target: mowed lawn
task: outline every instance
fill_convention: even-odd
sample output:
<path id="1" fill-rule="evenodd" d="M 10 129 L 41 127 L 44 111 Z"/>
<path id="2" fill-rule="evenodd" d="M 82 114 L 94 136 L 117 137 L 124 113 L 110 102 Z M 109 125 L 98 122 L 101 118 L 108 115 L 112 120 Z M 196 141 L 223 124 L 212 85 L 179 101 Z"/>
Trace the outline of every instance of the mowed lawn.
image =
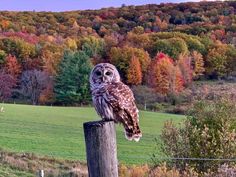
<path id="1" fill-rule="evenodd" d="M 0 148 L 16 152 L 32 152 L 39 155 L 43 155 L 52 156 L 58 158 L 85 161 L 86 157 L 83 129 L 83 123 L 89 121 L 98 120 L 100 119 L 93 108 L 89 107 L 61 107 L 39 106 L 18 105 L 10 104 L 0 104 L 0 108 L 3 105 L 5 112 L 0 114 Z M 118 158 L 121 163 L 132 164 L 140 164 L 147 163 L 150 159 L 150 155 L 154 152 L 155 144 L 154 138 L 159 135 L 165 121 L 171 119 L 177 123 L 184 119 L 184 116 L 160 113 L 140 111 L 140 126 L 143 132 L 143 136 L 140 142 L 131 142 L 126 140 L 124 136 L 122 125 L 116 125 L 117 131 Z"/>

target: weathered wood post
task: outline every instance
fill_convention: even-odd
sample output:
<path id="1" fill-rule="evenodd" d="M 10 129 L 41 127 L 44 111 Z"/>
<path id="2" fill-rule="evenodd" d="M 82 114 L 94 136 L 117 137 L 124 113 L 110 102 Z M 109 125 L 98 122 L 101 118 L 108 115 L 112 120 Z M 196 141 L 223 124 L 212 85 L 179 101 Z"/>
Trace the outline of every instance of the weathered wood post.
<path id="1" fill-rule="evenodd" d="M 115 126 L 113 121 L 95 121 L 93 122 L 88 122 L 84 123 L 84 132 L 86 145 L 87 161 L 87 162 L 89 177 L 118 177 L 118 167 L 117 154 L 116 139 L 116 135 Z"/>

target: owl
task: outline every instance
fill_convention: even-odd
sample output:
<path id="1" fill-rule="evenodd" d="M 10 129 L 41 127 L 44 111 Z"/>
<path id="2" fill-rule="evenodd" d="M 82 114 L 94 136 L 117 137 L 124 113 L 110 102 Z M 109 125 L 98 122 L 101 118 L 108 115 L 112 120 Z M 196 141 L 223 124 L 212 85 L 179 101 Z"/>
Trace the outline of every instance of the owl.
<path id="1" fill-rule="evenodd" d="M 100 63 L 95 66 L 91 72 L 90 77 L 90 87 L 92 95 L 93 104 L 98 114 L 104 120 L 112 120 L 116 123 L 120 123 L 123 125 L 125 132 L 125 137 L 129 140 L 133 140 L 138 141 L 142 136 L 139 126 L 139 119 L 138 110 L 136 106 L 135 101 L 133 94 L 131 90 L 128 86 L 121 82 L 119 73 L 114 65 L 107 63 Z"/>

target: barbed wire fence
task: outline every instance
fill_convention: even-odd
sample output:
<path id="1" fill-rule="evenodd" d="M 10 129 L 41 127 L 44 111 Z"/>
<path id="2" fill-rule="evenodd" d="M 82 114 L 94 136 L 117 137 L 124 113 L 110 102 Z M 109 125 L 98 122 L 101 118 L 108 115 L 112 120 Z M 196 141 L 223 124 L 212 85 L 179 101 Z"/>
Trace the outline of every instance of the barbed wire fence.
<path id="1" fill-rule="evenodd" d="M 185 167 L 191 167 L 202 168 L 202 171 L 206 171 L 209 169 L 217 169 L 221 175 L 217 176 L 214 176 L 214 177 L 236 177 L 236 158 L 202 158 L 182 157 L 167 157 L 163 156 L 156 156 L 155 158 L 160 161 L 160 164 L 165 162 L 168 166 L 173 168 L 180 169 L 180 171 L 185 169 Z M 135 162 L 138 158 L 141 158 L 146 159 L 146 156 L 134 156 L 131 154 L 126 157 L 126 158 Z M 39 177 L 41 177 L 45 174 L 48 174 L 48 171 L 47 171 L 43 168 L 38 171 L 38 175 L 42 175 Z M 70 171 L 70 169 L 69 168 L 68 171 L 68 175 Z M 52 159 L 55 156 L 51 155 Z M 176 177 L 174 176 L 167 176 L 170 177 Z M 213 176 L 207 176 L 208 177 L 213 177 Z M 191 177 L 193 176 L 189 176 L 187 177 Z"/>
<path id="2" fill-rule="evenodd" d="M 236 156 L 232 156 L 230 152 L 229 153 L 225 152 L 224 154 L 217 155 L 217 153 L 212 153 L 213 157 L 204 149 L 201 151 L 205 153 L 196 154 L 197 157 L 191 157 L 190 148 L 188 143 L 185 144 L 184 141 L 178 142 L 177 147 L 170 146 L 176 144 L 172 142 L 171 145 L 169 144 L 167 149 L 165 148 L 166 146 L 160 136 L 155 138 L 156 145 L 155 149 L 151 155 L 151 164 L 157 167 L 161 167 L 164 163 L 169 170 L 178 170 L 182 174 L 190 169 L 194 170 L 196 172 L 200 175 L 205 177 L 236 177 Z M 211 149 L 214 150 L 214 148 Z"/>

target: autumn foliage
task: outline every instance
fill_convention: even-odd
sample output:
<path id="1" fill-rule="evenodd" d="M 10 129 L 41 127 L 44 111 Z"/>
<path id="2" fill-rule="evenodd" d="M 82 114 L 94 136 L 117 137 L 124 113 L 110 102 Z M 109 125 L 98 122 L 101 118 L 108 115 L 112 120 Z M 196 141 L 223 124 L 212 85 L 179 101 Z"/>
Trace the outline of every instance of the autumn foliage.
<path id="1" fill-rule="evenodd" d="M 191 63 L 191 58 L 183 55 L 180 55 L 178 59 L 178 60 L 177 64 L 180 71 L 182 75 L 183 81 L 185 86 L 189 86 L 187 85 L 191 84 L 193 77 L 193 73 Z"/>
<path id="2" fill-rule="evenodd" d="M 193 78 L 197 79 L 204 74 L 205 70 L 204 65 L 203 55 L 202 57 L 201 53 L 196 52 L 198 51 L 193 51 L 192 54 L 193 71 Z"/>
<path id="3" fill-rule="evenodd" d="M 193 80 L 226 78 L 235 78 L 236 66 L 236 23 L 234 18 L 236 6 L 235 2 L 226 1 L 224 2 L 209 2 L 170 4 L 135 6 L 126 6 L 119 8 L 106 8 L 98 10 L 62 12 L 55 13 L 51 12 L 0 12 L 0 65 L 1 77 L 8 81 L 1 82 L 1 95 L 6 89 L 3 99 L 38 104 L 74 104 L 89 103 L 91 99 L 88 87 L 88 79 L 90 64 L 94 65 L 103 62 L 107 62 L 115 65 L 120 73 L 122 81 L 132 87 L 136 86 L 141 88 L 152 87 L 147 89 L 155 90 L 155 94 L 163 96 L 180 93 L 185 88 L 190 86 Z M 32 81 L 34 75 L 38 83 L 32 92 L 31 85 L 24 84 L 25 80 Z M 64 57 L 69 53 L 76 53 L 75 57 Z M 84 62 L 79 62 L 81 58 Z"/>
<path id="4" fill-rule="evenodd" d="M 162 94 L 165 95 L 169 93 L 178 93 L 183 90 L 183 85 L 184 83 L 182 75 L 180 70 L 178 66 L 175 66 L 175 65 L 172 59 L 163 53 L 158 53 L 156 57 L 153 60 L 150 65 L 149 79 L 149 83 L 151 87 L 153 87 L 156 91 L 157 92 Z"/>
<path id="5" fill-rule="evenodd" d="M 0 71 L 0 101 L 6 100 L 10 98 L 12 93 L 12 90 L 16 83 L 16 81 L 11 75 L 4 72 L 5 71 Z"/>
<path id="6" fill-rule="evenodd" d="M 127 83 L 134 85 L 137 85 L 142 83 L 142 73 L 140 63 L 138 59 L 134 56 L 133 56 L 130 61 L 129 64 L 129 68 L 127 74 Z"/>
<path id="7" fill-rule="evenodd" d="M 17 79 L 17 78 L 21 72 L 21 66 L 17 60 L 15 56 L 8 55 L 6 58 L 5 64 L 4 68 L 6 73 L 10 75 L 15 79 Z"/>

